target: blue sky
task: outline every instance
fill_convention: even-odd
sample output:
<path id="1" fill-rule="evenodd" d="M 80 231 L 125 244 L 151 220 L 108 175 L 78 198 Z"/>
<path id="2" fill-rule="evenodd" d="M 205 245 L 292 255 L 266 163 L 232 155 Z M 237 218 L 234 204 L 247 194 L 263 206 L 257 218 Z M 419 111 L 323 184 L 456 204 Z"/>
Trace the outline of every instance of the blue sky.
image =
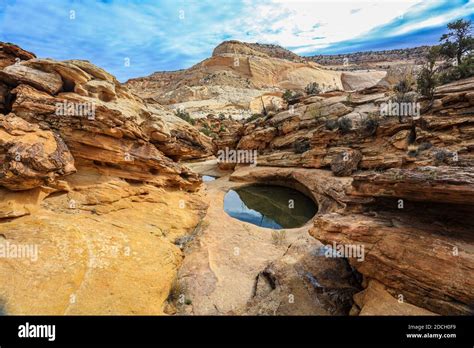
<path id="1" fill-rule="evenodd" d="M 233 39 L 250 42 L 275 43 L 302 55 L 342 53 L 369 50 L 410 47 L 436 43 L 448 22 L 458 18 L 474 18 L 474 0 L 410 0 L 388 1 L 355 0 L 351 1 L 325 0 L 116 0 L 0 0 L 0 41 L 12 42 L 35 53 L 39 57 L 48 57 L 60 60 L 67 59 L 86 59 L 114 74 L 119 80 L 148 75 L 156 71 L 186 68 L 210 56 L 214 47 L 224 40 Z"/>

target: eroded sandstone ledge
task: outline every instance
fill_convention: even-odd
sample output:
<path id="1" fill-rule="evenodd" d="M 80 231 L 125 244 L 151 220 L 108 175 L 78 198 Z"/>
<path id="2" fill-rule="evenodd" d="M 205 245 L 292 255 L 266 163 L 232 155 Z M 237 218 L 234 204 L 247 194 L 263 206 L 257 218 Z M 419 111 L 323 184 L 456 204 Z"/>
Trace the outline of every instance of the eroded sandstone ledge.
<path id="1" fill-rule="evenodd" d="M 0 43 L 0 199 L 0 239 L 3 254 L 0 260 L 0 312 L 4 314 L 164 314 L 167 298 L 183 257 L 178 241 L 193 233 L 207 207 L 198 191 L 201 178 L 178 161 L 206 157 L 212 152 L 211 140 L 190 125 L 156 105 L 150 107 L 140 98 L 133 95 L 110 74 L 86 61 L 73 60 L 60 62 L 49 59 L 36 59 L 34 55 L 13 45 Z M 31 248 L 28 255 L 18 255 L 16 249 Z"/>
<path id="2" fill-rule="evenodd" d="M 422 99 L 423 113 L 419 119 L 375 116 L 394 93 L 382 84 L 355 92 L 333 91 L 295 101 L 291 109 L 249 122 L 230 122 L 214 141 L 155 102 L 147 104 L 105 71 L 83 60 L 57 61 L 39 58 L 12 45 L 0 44 L 0 160 L 0 238 L 8 242 L 40 245 L 42 251 L 37 262 L 16 259 L 0 260 L 0 311 L 15 314 L 158 314 L 175 312 L 166 302 L 178 272 L 193 301 L 183 312 L 199 314 L 348 314 L 435 314 L 472 314 L 474 310 L 473 285 L 474 249 L 472 217 L 473 157 L 473 78 L 438 88 L 433 104 Z M 256 230 L 225 216 L 219 202 L 228 188 L 250 182 L 264 182 L 294 187 L 316 200 L 320 210 L 311 223 L 296 232 L 283 247 L 271 244 L 271 231 Z M 203 193 L 199 176 L 179 161 L 204 158 L 223 148 L 258 151 L 258 168 L 237 167 L 232 175 Z M 332 243 L 363 246 L 366 252 L 364 261 L 320 258 L 321 248 Z M 57 114 L 58 103 L 94 104 L 93 118 Z M 214 58 L 205 64 L 229 64 L 231 56 Z M 192 240 L 183 263 L 182 243 Z M 294 307 L 289 305 L 288 296 L 298 295 Z M 258 59 L 245 59 L 254 68 Z M 235 257 L 235 247 L 239 247 L 240 257 Z M 30 288 L 40 289 L 33 296 Z M 203 222 L 207 204 L 211 205 Z"/>

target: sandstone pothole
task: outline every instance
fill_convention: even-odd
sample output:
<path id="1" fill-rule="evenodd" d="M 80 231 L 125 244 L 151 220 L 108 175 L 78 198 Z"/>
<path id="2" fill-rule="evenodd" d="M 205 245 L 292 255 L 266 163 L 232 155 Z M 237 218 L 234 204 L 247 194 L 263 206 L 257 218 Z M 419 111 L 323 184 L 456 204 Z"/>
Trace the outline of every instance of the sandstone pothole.
<path id="1" fill-rule="evenodd" d="M 314 217 L 318 210 L 316 203 L 311 199 L 299 191 L 291 188 L 281 186 L 271 185 L 254 184 L 241 187 L 228 191 L 224 198 L 224 209 L 227 214 L 234 218 L 262 227 L 277 229 L 296 228 L 301 227 Z"/>

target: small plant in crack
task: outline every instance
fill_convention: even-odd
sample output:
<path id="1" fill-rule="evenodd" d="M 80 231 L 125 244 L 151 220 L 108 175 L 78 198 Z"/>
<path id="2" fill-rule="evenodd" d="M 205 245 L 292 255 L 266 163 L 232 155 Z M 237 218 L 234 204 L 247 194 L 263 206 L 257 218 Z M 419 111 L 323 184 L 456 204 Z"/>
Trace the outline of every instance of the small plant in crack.
<path id="1" fill-rule="evenodd" d="M 176 280 L 172 287 L 171 286 L 170 292 L 168 296 L 168 301 L 176 306 L 188 305 L 192 304 L 192 300 L 189 298 L 186 285 Z"/>
<path id="2" fill-rule="evenodd" d="M 273 230 L 271 235 L 272 237 L 272 243 L 277 246 L 281 246 L 286 244 L 286 231 L 284 230 Z"/>

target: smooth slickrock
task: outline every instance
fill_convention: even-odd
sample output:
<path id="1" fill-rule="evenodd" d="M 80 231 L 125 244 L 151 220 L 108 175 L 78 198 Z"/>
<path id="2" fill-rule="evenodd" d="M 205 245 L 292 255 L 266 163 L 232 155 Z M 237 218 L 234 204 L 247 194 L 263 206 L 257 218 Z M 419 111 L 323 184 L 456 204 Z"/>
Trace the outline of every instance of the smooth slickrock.
<path id="1" fill-rule="evenodd" d="M 265 182 L 278 185 L 292 182 L 291 186 L 298 189 L 304 189 L 303 182 L 313 189 L 314 194 L 321 202 L 320 210 L 327 211 L 342 209 L 331 197 L 324 198 L 325 194 L 337 196 L 331 189 L 342 189 L 344 185 L 335 188 L 329 174 L 322 171 L 306 169 L 295 170 L 278 168 L 238 168 L 229 178 L 225 177 L 206 183 L 205 193 L 210 204 L 206 215 L 195 238 L 185 249 L 185 258 L 169 300 L 178 314 L 213 315 L 217 314 L 250 315 L 339 315 L 348 313 L 352 305 L 352 295 L 360 289 L 355 274 L 350 268 L 345 260 L 323 257 L 320 249 L 322 245 L 307 234 L 310 222 L 303 227 L 285 230 L 285 236 L 276 243 L 273 236 L 275 231 L 244 222 L 235 220 L 223 211 L 223 197 L 229 189 L 244 185 L 248 182 Z M 334 181 L 344 181 L 344 178 L 334 178 Z"/>
<path id="2" fill-rule="evenodd" d="M 223 199 L 228 189 L 242 184 L 229 182 L 227 177 L 206 183 L 206 199 L 210 205 L 197 233 L 195 238 L 185 250 L 185 258 L 178 275 L 178 279 L 170 297 L 170 301 L 174 306 L 179 314 L 211 315 L 222 314 L 230 314 L 244 310 L 248 302 L 253 296 L 256 277 L 266 266 L 270 262 L 279 258 L 285 251 L 289 244 L 306 234 L 309 226 L 298 229 L 292 229 L 282 245 L 275 245 L 272 241 L 272 230 L 236 220 L 223 211 Z"/>
<path id="3" fill-rule="evenodd" d="M 0 196 L 18 205 L 7 217 L 19 216 L 21 208 L 33 213 L 20 219 L 8 220 L 0 224 L 0 244 L 7 246 L 33 246 L 38 252 L 28 257 L 0 257 L 0 301 L 3 305 L 2 311 L 6 314 L 17 315 L 86 315 L 129 315 L 144 314 L 155 315 L 164 313 L 164 305 L 183 257 L 175 241 L 192 233 L 206 207 L 197 194 L 167 190 L 148 185 L 130 184 L 117 178 L 105 176 L 91 169 L 83 170 L 67 177 L 61 189 L 47 194 L 37 192 L 38 190 L 5 193 L 0 189 Z"/>
<path id="4" fill-rule="evenodd" d="M 358 90 L 373 86 L 380 82 L 387 74 L 385 71 L 373 71 L 365 74 L 348 72 L 343 72 L 341 75 L 341 79 L 345 90 Z"/>
<path id="5" fill-rule="evenodd" d="M 182 158 L 202 158 L 212 153 L 212 144 L 209 138 L 157 105 L 150 109 L 141 98 L 133 95 L 110 74 L 86 61 L 75 60 L 60 62 L 49 59 L 35 59 L 18 51 L 5 58 L 5 45 L 0 45 L 0 97 L 0 148 L 0 241 L 2 253 L 0 260 L 0 311 L 4 314 L 164 314 L 166 301 L 183 257 L 178 244 L 192 234 L 206 208 L 198 193 L 189 193 L 199 188 L 201 180 L 196 174 L 177 161 Z M 27 248 L 34 248 L 28 255 L 4 254 L 5 250 Z"/>
<path id="6" fill-rule="evenodd" d="M 356 277 L 345 260 L 337 258 L 328 258 L 324 256 L 324 248 L 320 243 L 309 237 L 297 239 L 291 244 L 283 256 L 270 264 L 257 276 L 254 293 L 245 310 L 242 314 L 261 315 L 347 315 L 353 303 L 352 296 L 360 290 Z"/>
<path id="7" fill-rule="evenodd" d="M 365 290 L 356 294 L 354 297 L 355 304 L 351 312 L 352 315 L 389 315 L 393 316 L 410 315 L 435 315 L 435 314 L 425 309 L 413 305 L 409 303 L 404 302 L 401 297 L 396 298 L 391 295 L 382 284 L 374 280 L 370 280 L 369 284 Z"/>

